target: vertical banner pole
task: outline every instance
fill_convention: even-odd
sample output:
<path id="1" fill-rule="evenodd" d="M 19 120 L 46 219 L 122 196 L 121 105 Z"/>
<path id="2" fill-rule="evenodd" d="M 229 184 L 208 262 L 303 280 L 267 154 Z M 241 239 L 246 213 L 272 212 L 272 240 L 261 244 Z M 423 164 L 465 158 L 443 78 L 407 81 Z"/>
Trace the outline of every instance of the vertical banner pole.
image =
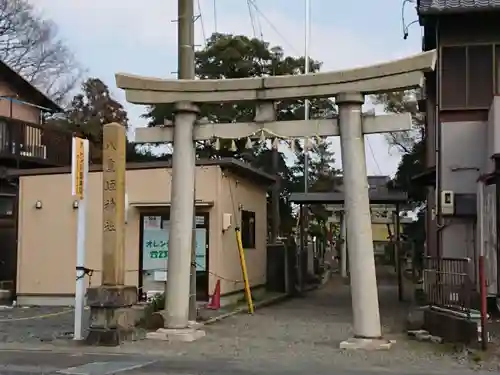
<path id="1" fill-rule="evenodd" d="M 85 303 L 85 248 L 86 226 L 86 200 L 89 166 L 89 144 L 88 140 L 74 137 L 72 144 L 72 190 L 73 196 L 78 203 L 77 230 L 76 263 L 75 309 L 74 330 L 74 340 L 83 340 L 83 318 Z"/>

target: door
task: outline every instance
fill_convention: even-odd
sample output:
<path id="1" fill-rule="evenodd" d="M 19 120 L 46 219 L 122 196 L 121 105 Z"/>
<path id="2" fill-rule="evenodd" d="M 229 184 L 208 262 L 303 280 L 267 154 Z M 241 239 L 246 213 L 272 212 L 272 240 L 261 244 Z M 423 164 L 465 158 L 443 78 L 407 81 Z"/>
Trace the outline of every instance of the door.
<path id="1" fill-rule="evenodd" d="M 151 297 L 159 293 L 163 293 L 168 277 L 167 267 L 168 255 L 168 246 L 170 230 L 169 212 L 161 214 L 160 213 L 150 214 L 142 214 L 141 219 L 140 248 L 139 283 L 144 298 Z M 196 217 L 196 229 L 195 233 L 196 247 L 196 290 L 197 300 L 205 301 L 208 300 L 208 261 L 209 249 L 208 245 L 209 241 L 209 214 L 206 212 L 197 212 Z"/>
<path id="2" fill-rule="evenodd" d="M 209 297 L 209 292 L 208 288 L 209 282 L 209 212 L 201 212 L 196 214 L 196 230 L 195 234 L 196 244 L 196 290 L 197 300 L 202 301 L 208 301 Z"/>
<path id="3" fill-rule="evenodd" d="M 15 285 L 17 274 L 17 237 L 16 214 L 15 209 L 16 203 L 16 199 L 15 195 L 9 194 L 0 194 L 0 278 L 0 289 L 5 289 L 10 290 L 13 297 L 15 292 Z M 5 191 L 7 187 L 3 186 L 0 188 Z"/>

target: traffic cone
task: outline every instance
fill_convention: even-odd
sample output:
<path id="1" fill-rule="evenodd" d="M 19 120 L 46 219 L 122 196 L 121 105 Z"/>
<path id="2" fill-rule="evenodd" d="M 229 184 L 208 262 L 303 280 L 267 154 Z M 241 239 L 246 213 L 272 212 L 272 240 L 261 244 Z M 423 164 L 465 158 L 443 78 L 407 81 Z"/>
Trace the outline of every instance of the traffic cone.
<path id="1" fill-rule="evenodd" d="M 210 300 L 207 306 L 207 309 L 217 310 L 220 309 L 221 290 L 220 287 L 220 280 L 217 280 L 215 288 Z"/>

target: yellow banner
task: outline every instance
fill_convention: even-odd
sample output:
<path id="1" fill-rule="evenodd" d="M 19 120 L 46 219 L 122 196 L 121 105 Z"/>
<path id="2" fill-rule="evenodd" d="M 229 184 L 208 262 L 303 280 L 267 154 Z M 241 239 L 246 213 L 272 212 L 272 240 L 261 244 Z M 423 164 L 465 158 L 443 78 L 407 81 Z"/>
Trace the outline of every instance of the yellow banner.
<path id="1" fill-rule="evenodd" d="M 84 144 L 84 139 L 75 137 L 75 147 L 73 156 L 75 161 L 74 188 L 75 194 L 78 199 L 81 200 L 84 198 L 84 170 L 85 166 L 84 165 L 85 161 Z"/>

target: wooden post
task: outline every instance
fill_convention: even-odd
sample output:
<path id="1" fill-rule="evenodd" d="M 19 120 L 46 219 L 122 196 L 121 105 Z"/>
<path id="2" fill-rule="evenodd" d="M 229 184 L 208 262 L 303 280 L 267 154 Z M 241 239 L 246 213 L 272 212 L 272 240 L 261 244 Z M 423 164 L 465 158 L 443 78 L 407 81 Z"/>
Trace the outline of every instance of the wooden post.
<path id="1" fill-rule="evenodd" d="M 125 231 L 125 182 L 126 160 L 126 128 L 120 124 L 116 123 L 111 123 L 104 126 L 103 131 L 103 220 L 103 258 L 102 281 L 102 285 L 124 285 L 125 278 L 124 263 Z"/>

